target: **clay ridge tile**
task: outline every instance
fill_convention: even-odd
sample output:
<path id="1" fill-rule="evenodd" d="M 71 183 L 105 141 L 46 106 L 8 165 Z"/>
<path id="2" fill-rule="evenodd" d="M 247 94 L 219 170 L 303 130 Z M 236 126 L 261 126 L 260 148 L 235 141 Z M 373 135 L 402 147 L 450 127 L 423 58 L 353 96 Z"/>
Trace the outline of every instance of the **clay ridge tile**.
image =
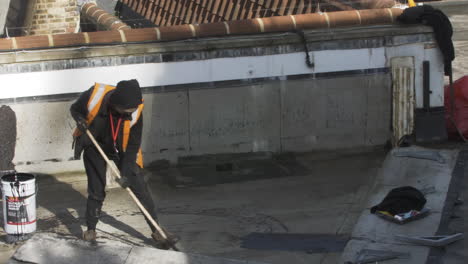
<path id="1" fill-rule="evenodd" d="M 127 42 L 151 42 L 158 41 L 158 33 L 156 29 L 154 28 L 141 28 L 143 29 L 132 30 L 128 30 L 121 32 L 123 33 L 125 37 Z"/>
<path id="2" fill-rule="evenodd" d="M 83 33 L 80 33 L 76 34 L 72 33 L 70 34 L 61 34 L 53 35 L 53 41 L 55 46 L 65 46 L 78 45 L 82 45 L 86 44 L 86 39 Z"/>
<path id="3" fill-rule="evenodd" d="M 36 35 L 38 36 L 18 37 L 14 39 L 16 39 L 17 49 L 31 49 L 35 48 L 48 47 L 50 46 L 49 42 L 49 38 L 48 35 Z"/>
<path id="4" fill-rule="evenodd" d="M 166 41 L 176 40 L 187 39 L 191 38 L 196 37 L 196 31 L 195 26 L 194 26 L 190 24 L 188 25 L 181 25 L 175 26 L 161 27 L 159 28 L 161 35 L 161 40 Z"/>
<path id="5" fill-rule="evenodd" d="M 0 40 L 0 50 L 4 50 L 17 49 L 17 47 L 14 47 L 13 42 L 17 40 L 14 38 L 3 38 L 1 39 Z"/>
<path id="6" fill-rule="evenodd" d="M 99 44 L 108 43 L 118 43 L 123 42 L 122 37 L 119 31 L 99 31 L 97 32 L 88 32 L 89 40 L 90 43 L 95 43 Z"/>
<path id="7" fill-rule="evenodd" d="M 81 9 L 81 15 L 88 20 L 92 22 L 102 28 L 109 30 L 129 30 L 132 28 L 118 18 L 117 17 L 98 7 L 95 3 L 90 2 L 83 5 Z"/>

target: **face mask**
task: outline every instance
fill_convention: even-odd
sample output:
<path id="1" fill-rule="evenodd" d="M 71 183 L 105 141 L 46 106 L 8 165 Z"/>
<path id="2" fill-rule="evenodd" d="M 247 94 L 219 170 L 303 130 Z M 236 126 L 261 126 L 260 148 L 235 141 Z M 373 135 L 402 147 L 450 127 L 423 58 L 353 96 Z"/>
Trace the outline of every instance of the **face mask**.
<path id="1" fill-rule="evenodd" d="M 122 113 L 124 114 L 120 114 L 122 118 L 126 119 L 130 119 L 131 121 L 131 113 Z"/>
<path id="2" fill-rule="evenodd" d="M 137 108 L 127 109 L 123 109 L 117 106 L 112 106 L 112 104 L 110 108 L 112 113 L 113 114 L 118 115 L 122 117 L 130 117 L 132 114 L 136 109 Z"/>

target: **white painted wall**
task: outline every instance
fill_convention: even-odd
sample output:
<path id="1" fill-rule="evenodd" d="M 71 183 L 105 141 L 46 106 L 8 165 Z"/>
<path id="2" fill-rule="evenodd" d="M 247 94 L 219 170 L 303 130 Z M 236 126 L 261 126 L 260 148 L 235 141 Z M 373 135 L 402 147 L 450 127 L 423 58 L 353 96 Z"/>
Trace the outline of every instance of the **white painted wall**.
<path id="1" fill-rule="evenodd" d="M 82 92 L 87 89 L 95 82 L 114 84 L 121 80 L 128 79 L 137 79 L 142 87 L 197 83 L 267 77 L 355 70 L 373 68 L 382 68 L 386 66 L 385 48 L 368 49 L 321 51 L 311 52 L 311 56 L 315 62 L 315 69 L 310 69 L 304 64 L 305 56 L 304 52 L 286 54 L 252 57 L 223 58 L 207 60 L 159 63 L 136 64 L 106 67 L 101 67 L 65 70 L 8 74 L 0 74 L 0 81 L 4 86 L 17 87 L 17 89 L 3 89 L 0 93 L 0 99 L 33 96 Z"/>
<path id="2" fill-rule="evenodd" d="M 390 121 L 382 117 L 389 111 L 388 88 L 391 84 L 387 75 L 381 75 L 359 78 L 341 79 L 336 82 L 308 80 L 282 81 L 228 88 L 202 89 L 145 95 L 145 118 L 143 147 L 146 163 L 162 158 L 176 161 L 179 156 L 235 152 L 266 151 L 308 151 L 318 149 L 376 145 L 383 144 L 388 137 Z M 13 74 L 0 74 L 0 99 L 83 92 L 95 82 L 114 84 L 123 79 L 137 79 L 143 87 L 166 85 L 189 84 L 232 80 L 357 70 L 389 67 L 390 58 L 396 56 L 413 56 L 416 66 L 415 75 L 416 105 L 422 108 L 422 61 L 431 60 L 431 107 L 443 106 L 443 72 L 442 57 L 438 48 L 424 49 L 424 43 L 409 45 L 369 49 L 312 51 L 310 55 L 315 64 L 314 69 L 306 68 L 304 52 L 276 55 L 227 58 L 193 61 L 141 64 Z M 24 164 L 16 168 L 23 171 L 53 172 L 82 169 L 81 162 L 66 162 L 72 156 L 71 137 L 73 122 L 68 111 L 71 102 L 10 103 L 16 114 L 18 122 L 18 137 L 14 162 Z M 50 162 L 46 159 L 61 159 L 63 162 Z"/>
<path id="3" fill-rule="evenodd" d="M 443 58 L 438 48 L 424 49 L 423 43 L 393 47 L 369 49 L 316 51 L 310 53 L 312 59 L 315 63 L 315 68 L 311 69 L 304 64 L 304 52 L 297 53 L 251 57 L 226 58 L 195 61 L 141 64 L 77 69 L 41 72 L 6 74 L 0 75 L 0 82 L 7 87 L 16 87 L 16 89 L 1 89 L 0 98 L 11 98 L 82 92 L 87 89 L 95 82 L 114 84 L 123 79 L 137 79 L 142 87 L 196 83 L 267 77 L 274 77 L 292 75 L 355 70 L 389 67 L 389 58 L 397 56 L 414 56 L 416 68 L 415 86 L 417 107 L 422 107 L 422 62 L 428 59 L 431 63 L 431 87 L 432 93 L 430 99 L 431 106 L 443 106 Z"/>

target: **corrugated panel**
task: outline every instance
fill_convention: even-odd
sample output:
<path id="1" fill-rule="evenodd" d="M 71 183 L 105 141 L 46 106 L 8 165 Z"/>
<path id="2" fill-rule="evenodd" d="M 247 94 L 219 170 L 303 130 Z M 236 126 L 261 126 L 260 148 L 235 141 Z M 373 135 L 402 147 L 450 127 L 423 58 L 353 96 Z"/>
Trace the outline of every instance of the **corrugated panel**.
<path id="1" fill-rule="evenodd" d="M 411 135 L 414 130 L 414 119 L 415 99 L 414 76 L 415 72 L 414 67 L 414 57 L 394 57 L 391 61 L 393 89 L 392 100 L 393 112 L 392 116 L 393 134 L 393 145 L 396 146 L 401 138 L 406 135 Z"/>

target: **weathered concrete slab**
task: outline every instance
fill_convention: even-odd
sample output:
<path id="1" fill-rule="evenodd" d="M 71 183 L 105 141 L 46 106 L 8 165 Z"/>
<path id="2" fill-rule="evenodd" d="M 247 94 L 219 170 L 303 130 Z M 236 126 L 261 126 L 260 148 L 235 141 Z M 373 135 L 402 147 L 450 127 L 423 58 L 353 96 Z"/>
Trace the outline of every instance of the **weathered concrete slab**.
<path id="1" fill-rule="evenodd" d="M 394 236 L 401 234 L 411 236 L 430 236 L 435 235 L 439 225 L 448 189 L 458 152 L 457 150 L 436 150 L 444 159 L 446 163 L 440 163 L 436 161 L 406 157 L 397 157 L 393 155 L 396 149 L 389 153 L 376 180 L 376 184 L 368 201 L 366 208 L 362 212 L 360 217 L 352 233 L 352 238 L 345 249 L 342 256 L 342 261 L 352 261 L 360 250 L 365 249 L 371 249 L 401 251 L 412 252 L 411 257 L 405 260 L 399 259 L 396 263 L 425 263 L 429 250 L 427 247 L 415 246 L 396 240 Z M 407 185 L 412 186 L 421 190 L 425 188 L 434 187 L 436 191 L 426 195 L 427 202 L 425 207 L 430 208 L 431 212 L 427 217 L 403 225 L 399 225 L 382 219 L 370 213 L 369 208 L 379 203 L 387 194 L 391 189 Z M 411 147 L 404 150 L 417 151 L 428 150 L 420 147 Z"/>
<path id="2" fill-rule="evenodd" d="M 281 98 L 282 102 L 281 109 L 281 143 L 283 151 L 309 151 L 313 149 L 339 149 L 360 146 L 383 145 L 390 136 L 388 125 L 390 121 L 390 104 L 391 100 L 389 74 L 382 73 L 371 76 L 353 76 L 329 79 L 317 79 L 294 81 L 289 81 L 281 86 Z"/>
<path id="3" fill-rule="evenodd" d="M 429 253 L 429 247 L 423 247 L 407 245 L 395 244 L 382 243 L 360 240 L 352 240 L 348 243 L 347 248 L 354 248 L 360 250 L 352 251 L 347 251 L 343 254 L 343 258 L 352 261 L 356 260 L 357 255 L 361 249 L 366 249 L 383 251 L 390 252 L 409 253 L 409 258 L 399 258 L 390 260 L 382 261 L 382 263 L 389 264 L 411 263 L 416 264 L 421 263 L 425 263 L 426 258 Z"/>
<path id="4" fill-rule="evenodd" d="M 164 264 L 165 263 L 170 264 L 174 263 L 187 264 L 217 264 L 215 263 L 224 264 L 263 264 L 260 262 L 256 262 L 244 260 L 238 260 L 222 258 L 211 257 L 195 254 L 187 254 L 179 252 L 161 250 L 157 249 L 151 248 L 134 247 L 125 263 L 128 264 L 146 264 L 155 263 L 155 260 L 157 257 L 158 263 Z"/>
<path id="5" fill-rule="evenodd" d="M 144 124 L 143 140 L 142 144 L 145 161 L 147 164 L 152 161 L 159 159 L 167 159 L 172 161 L 176 160 L 176 156 L 184 155 L 190 150 L 189 131 L 190 118 L 188 105 L 189 101 L 187 92 L 179 92 L 154 94 L 145 94 Z"/>
<path id="6" fill-rule="evenodd" d="M 206 90 L 196 90 L 190 91 L 190 137 L 191 155 L 222 153 L 234 153 L 267 151 L 278 152 L 280 148 L 279 138 L 280 134 L 280 109 L 278 105 L 280 101 L 279 86 L 276 82 L 267 84 Z"/>
<path id="7" fill-rule="evenodd" d="M 132 247 L 121 243 L 109 241 L 93 246 L 85 242 L 72 237 L 62 237 L 55 234 L 42 233 L 35 235 L 15 252 L 10 263 L 17 263 L 16 261 L 31 263 L 48 263 L 52 264 L 65 263 L 71 264 L 78 263 L 124 263 L 132 248 Z"/>
<path id="8" fill-rule="evenodd" d="M 255 262 L 212 257 L 194 254 L 188 254 L 181 252 L 169 251 L 151 248 L 131 246 L 120 242 L 100 239 L 96 246 L 72 237 L 65 237 L 49 233 L 38 233 L 16 251 L 9 263 L 12 264 L 24 262 L 31 263 L 64 264 L 100 263 L 113 264 L 121 263 L 130 264 L 136 264 L 155 263 L 156 259 L 158 264 L 258 264 L 262 264 L 259 262 Z"/>
<path id="9" fill-rule="evenodd" d="M 292 173 L 286 177 L 260 179 L 207 186 L 179 188 L 169 188 L 158 171 L 148 172 L 148 183 L 159 211 L 158 218 L 163 227 L 181 237 L 178 245 L 182 252 L 232 259 L 255 261 L 276 264 L 338 263 L 341 253 L 317 253 L 311 254 L 303 251 L 253 250 L 241 248 L 241 238 L 253 232 L 270 233 L 306 233 L 350 235 L 354 225 L 366 203 L 368 194 L 385 157 L 383 149 L 361 153 L 354 148 L 353 152 L 331 152 L 305 153 L 295 157 L 297 163 L 306 169 L 298 174 L 291 164 L 280 166 L 284 160 L 279 161 L 271 160 L 270 169 L 263 163 L 251 168 L 239 167 L 248 175 L 256 177 L 255 173 L 260 167 L 270 171 L 281 166 L 281 171 L 275 173 Z M 85 175 L 79 173 L 71 174 L 45 175 L 38 176 L 39 194 L 37 198 L 38 232 L 58 234 L 79 237 L 85 226 L 85 215 L 87 182 Z M 154 243 L 150 237 L 151 231 L 142 215 L 126 191 L 119 187 L 108 191 L 103 208 L 103 215 L 97 227 L 98 242 L 116 241 L 135 247 L 152 247 Z M 0 263 L 5 263 L 18 247 L 13 245 L 2 245 L 4 232 L 0 227 Z M 193 159 L 183 163 L 188 166 L 183 172 L 188 174 L 209 175 L 208 166 L 200 168 Z M 229 158 L 216 155 L 217 161 L 230 162 Z M 260 155 L 256 154 L 249 162 L 258 161 Z M 240 157 L 230 161 L 241 165 Z"/>

